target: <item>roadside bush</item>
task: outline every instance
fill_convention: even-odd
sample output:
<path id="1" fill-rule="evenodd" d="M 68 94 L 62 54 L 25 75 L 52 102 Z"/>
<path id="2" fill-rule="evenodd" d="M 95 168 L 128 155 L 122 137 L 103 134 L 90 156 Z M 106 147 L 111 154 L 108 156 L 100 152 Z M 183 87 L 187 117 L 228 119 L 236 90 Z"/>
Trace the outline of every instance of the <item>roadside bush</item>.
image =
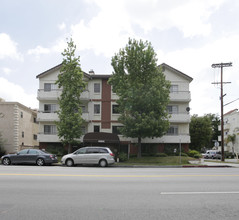
<path id="1" fill-rule="evenodd" d="M 119 156 L 119 161 L 122 162 L 129 160 L 128 159 L 128 155 L 126 153 L 122 152 L 120 154 L 119 152 L 118 158 Z"/>
<path id="2" fill-rule="evenodd" d="M 196 158 L 200 158 L 201 156 L 199 152 L 195 150 L 191 150 L 188 152 L 188 156 Z"/>
<path id="3" fill-rule="evenodd" d="M 159 157 L 166 157 L 169 156 L 165 153 L 157 153 L 156 156 Z"/>
<path id="4" fill-rule="evenodd" d="M 187 154 L 182 152 L 181 155 L 181 156 L 188 157 L 188 155 Z"/>
<path id="5" fill-rule="evenodd" d="M 225 158 L 234 159 L 235 155 L 231 152 L 229 152 L 225 151 L 224 156 L 225 154 Z"/>

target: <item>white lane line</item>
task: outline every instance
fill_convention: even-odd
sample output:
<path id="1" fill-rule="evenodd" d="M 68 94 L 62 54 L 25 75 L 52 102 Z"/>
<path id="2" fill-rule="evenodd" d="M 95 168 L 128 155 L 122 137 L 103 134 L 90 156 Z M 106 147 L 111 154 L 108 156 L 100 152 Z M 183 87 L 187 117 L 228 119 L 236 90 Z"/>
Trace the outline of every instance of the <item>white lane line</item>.
<path id="1" fill-rule="evenodd" d="M 231 192 L 227 191 L 229 192 L 162 192 L 159 194 L 164 195 L 193 195 L 208 194 L 239 194 L 239 191 L 229 191 Z"/>

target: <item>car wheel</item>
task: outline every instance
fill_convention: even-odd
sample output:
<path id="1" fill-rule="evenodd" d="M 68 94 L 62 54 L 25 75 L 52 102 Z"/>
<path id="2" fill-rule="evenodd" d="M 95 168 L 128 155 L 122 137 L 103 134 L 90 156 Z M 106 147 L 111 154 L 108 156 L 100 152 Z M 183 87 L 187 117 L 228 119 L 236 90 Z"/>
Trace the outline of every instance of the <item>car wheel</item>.
<path id="1" fill-rule="evenodd" d="M 74 165 L 74 161 L 71 159 L 67 159 L 65 163 L 66 165 L 66 166 L 70 167 Z"/>
<path id="2" fill-rule="evenodd" d="M 100 167 L 106 167 L 108 165 L 106 160 L 104 159 L 100 160 L 99 163 Z"/>
<path id="3" fill-rule="evenodd" d="M 39 166 L 43 166 L 45 162 L 44 161 L 42 158 L 38 158 L 40 159 L 37 159 L 36 164 Z"/>
<path id="4" fill-rule="evenodd" d="M 11 160 L 7 157 L 3 159 L 2 162 L 3 165 L 10 165 L 11 164 Z"/>

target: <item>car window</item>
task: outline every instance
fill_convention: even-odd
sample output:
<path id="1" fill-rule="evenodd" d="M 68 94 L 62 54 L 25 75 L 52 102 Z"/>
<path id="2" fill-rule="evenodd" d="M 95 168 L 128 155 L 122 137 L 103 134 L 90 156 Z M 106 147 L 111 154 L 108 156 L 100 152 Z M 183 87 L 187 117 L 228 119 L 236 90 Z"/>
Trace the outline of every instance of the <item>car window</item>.
<path id="1" fill-rule="evenodd" d="M 74 153 L 76 154 L 85 154 L 86 152 L 86 148 L 81 148 Z"/>
<path id="2" fill-rule="evenodd" d="M 101 150 L 100 148 L 100 153 L 108 153 L 108 150 L 103 148 Z"/>
<path id="3" fill-rule="evenodd" d="M 37 150 L 30 149 L 28 153 L 30 155 L 38 155 L 39 154 Z"/>
<path id="4" fill-rule="evenodd" d="M 28 150 L 29 149 L 25 149 L 20 151 L 19 150 L 18 154 L 21 155 L 27 154 Z"/>
<path id="5" fill-rule="evenodd" d="M 98 148 L 87 148 L 87 149 L 86 153 L 89 154 L 101 153 L 100 152 Z"/>

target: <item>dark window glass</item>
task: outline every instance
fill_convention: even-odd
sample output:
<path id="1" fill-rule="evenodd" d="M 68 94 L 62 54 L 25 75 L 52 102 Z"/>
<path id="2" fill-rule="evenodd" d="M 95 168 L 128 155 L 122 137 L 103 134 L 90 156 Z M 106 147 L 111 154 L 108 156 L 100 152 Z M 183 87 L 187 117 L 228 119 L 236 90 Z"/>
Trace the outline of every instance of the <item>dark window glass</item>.
<path id="1" fill-rule="evenodd" d="M 121 134 L 119 127 L 120 128 L 123 126 L 112 126 L 112 133 L 117 134 Z"/>
<path id="2" fill-rule="evenodd" d="M 100 104 L 94 104 L 94 114 L 100 114 Z"/>
<path id="3" fill-rule="evenodd" d="M 94 93 L 100 93 L 100 83 L 94 83 Z"/>
<path id="4" fill-rule="evenodd" d="M 30 149 L 28 153 L 28 154 L 33 155 L 38 155 L 38 151 L 36 150 Z"/>
<path id="5" fill-rule="evenodd" d="M 99 125 L 95 125 L 94 128 L 94 132 L 100 132 L 100 126 Z"/>
<path id="6" fill-rule="evenodd" d="M 27 154 L 28 150 L 29 149 L 25 149 L 20 151 L 19 152 L 18 154 L 20 155 L 23 155 Z"/>
<path id="7" fill-rule="evenodd" d="M 107 149 L 100 149 L 100 153 L 108 153 Z"/>
<path id="8" fill-rule="evenodd" d="M 115 114 L 119 114 L 119 105 L 112 105 L 112 113 Z"/>
<path id="9" fill-rule="evenodd" d="M 99 149 L 95 148 L 88 148 L 86 152 L 88 154 L 92 154 L 99 153 Z"/>

